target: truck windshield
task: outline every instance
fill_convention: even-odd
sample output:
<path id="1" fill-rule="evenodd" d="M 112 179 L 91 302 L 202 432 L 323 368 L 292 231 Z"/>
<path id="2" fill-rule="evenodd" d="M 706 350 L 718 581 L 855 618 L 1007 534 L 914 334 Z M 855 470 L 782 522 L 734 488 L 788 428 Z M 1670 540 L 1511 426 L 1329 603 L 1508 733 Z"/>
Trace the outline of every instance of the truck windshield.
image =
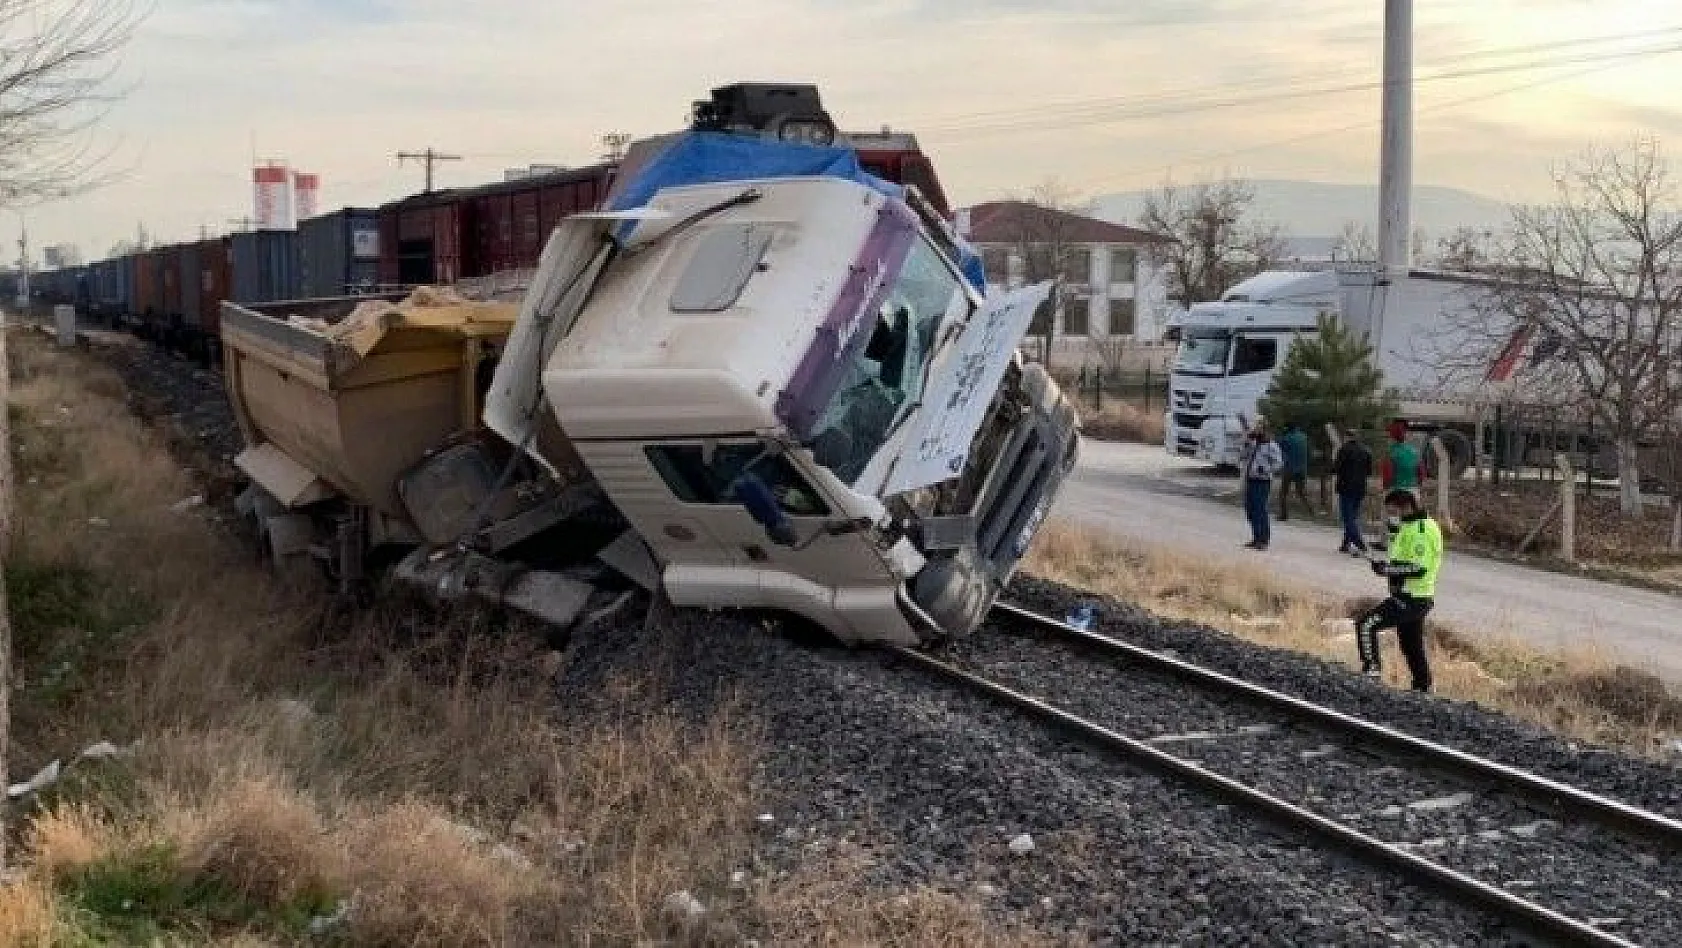
<path id="1" fill-rule="evenodd" d="M 809 443 L 817 462 L 829 468 L 843 483 L 854 484 L 880 449 L 902 416 L 913 407 L 925 380 L 942 321 L 960 292 L 958 276 L 925 240 L 917 240 L 885 298 L 869 342 L 851 364 Z"/>
<path id="2" fill-rule="evenodd" d="M 1232 337 L 1230 331 L 1186 329 L 1177 357 L 1177 369 L 1188 373 L 1210 375 L 1221 375 L 1225 373 Z"/>

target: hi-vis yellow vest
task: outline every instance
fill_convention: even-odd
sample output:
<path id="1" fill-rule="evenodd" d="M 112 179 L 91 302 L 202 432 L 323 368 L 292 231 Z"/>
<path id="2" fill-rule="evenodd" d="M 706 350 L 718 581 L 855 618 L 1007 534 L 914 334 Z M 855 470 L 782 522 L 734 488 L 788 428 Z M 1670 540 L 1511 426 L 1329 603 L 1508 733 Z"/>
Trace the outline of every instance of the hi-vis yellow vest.
<path id="1" fill-rule="evenodd" d="M 1443 539 L 1439 524 L 1427 517 L 1404 523 L 1392 542 L 1390 550 L 1390 562 L 1397 564 L 1409 564 L 1425 568 L 1423 575 L 1407 578 L 1403 584 L 1403 591 L 1408 595 L 1419 598 L 1434 598 L 1437 579 L 1444 552 Z"/>

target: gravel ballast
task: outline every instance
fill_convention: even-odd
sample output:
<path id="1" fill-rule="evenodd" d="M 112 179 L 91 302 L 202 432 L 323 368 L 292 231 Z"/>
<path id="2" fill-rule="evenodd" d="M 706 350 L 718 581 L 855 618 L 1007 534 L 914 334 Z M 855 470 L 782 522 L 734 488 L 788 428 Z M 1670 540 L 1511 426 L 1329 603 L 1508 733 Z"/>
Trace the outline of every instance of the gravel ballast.
<path id="1" fill-rule="evenodd" d="M 615 676 L 658 677 L 665 704 L 701 721 L 727 700 L 737 701 L 762 750 L 755 782 L 763 813 L 755 864 L 741 867 L 755 877 L 824 865 L 842 848 L 867 854 L 861 884 L 893 892 L 928 884 L 984 905 L 1001 920 L 1023 921 L 1060 942 L 1080 938 L 1103 944 L 1365 944 L 1466 945 L 1523 943 L 1495 922 L 1166 780 L 1072 744 L 1017 714 L 955 690 L 879 654 L 812 644 L 782 628 L 732 614 L 676 611 L 649 627 L 636 615 L 587 630 L 569 648 L 556 705 L 565 715 L 613 714 L 604 685 Z M 1099 605 L 1097 630 L 1433 740 L 1672 815 L 1682 814 L 1682 770 L 1571 744 L 1532 727 L 1471 706 L 1392 691 L 1313 658 L 1251 646 L 1216 631 L 1152 617 L 1133 607 L 1022 577 L 1007 598 L 1055 616 L 1079 600 Z M 241 447 L 220 377 L 150 348 L 106 350 L 154 418 L 172 422 L 212 461 L 224 463 Z M 1053 699 L 1076 698 L 1094 709 L 1122 707 L 1100 674 L 1057 665 L 1031 668 L 1023 656 L 1019 668 L 1036 679 L 1033 691 Z M 1382 791 L 1386 805 L 1432 789 L 1401 772 Z M 1182 694 L 1161 693 L 1157 724 L 1167 730 L 1184 720 Z M 1008 654 L 1010 636 L 998 635 L 958 649 L 972 659 Z M 1204 707 L 1220 726 L 1240 723 L 1239 711 Z M 1637 905 L 1596 914 L 1644 919 Z M 1454 830 L 1458 815 L 1427 816 Z M 1336 790 L 1359 802 L 1362 786 Z M 1499 847 L 1467 858 L 1500 859 Z M 1655 867 L 1637 863 L 1623 871 L 1646 874 Z M 1673 856 L 1656 873 L 1677 873 Z"/>

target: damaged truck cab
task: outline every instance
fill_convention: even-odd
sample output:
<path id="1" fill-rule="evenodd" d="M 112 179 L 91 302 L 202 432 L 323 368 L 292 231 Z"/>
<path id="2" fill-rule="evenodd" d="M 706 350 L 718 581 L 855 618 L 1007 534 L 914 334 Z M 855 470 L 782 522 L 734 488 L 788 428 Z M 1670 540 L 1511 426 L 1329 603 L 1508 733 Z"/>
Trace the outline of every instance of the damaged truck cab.
<path id="1" fill-rule="evenodd" d="M 434 450 L 400 478 L 397 491 L 424 542 L 397 570 L 439 595 L 479 595 L 562 625 L 586 611 L 585 574 L 555 568 L 552 555 L 609 523 L 616 538 L 586 551 L 680 606 L 777 610 L 806 617 L 845 641 L 913 644 L 972 631 L 1012 576 L 1076 457 L 1077 414 L 1043 369 L 1022 362 L 1016 349 L 1048 285 L 983 299 L 976 258 L 917 193 L 863 173 L 854 154 L 783 115 L 773 126 L 804 129 L 794 141 L 722 119 L 732 100 L 717 93 L 706 125 L 633 147 L 603 210 L 568 218 L 552 235 L 482 397 L 485 435 Z"/>
<path id="2" fill-rule="evenodd" d="M 488 397 L 486 421 L 511 444 L 526 444 L 551 472 L 563 468 L 542 446 L 564 442 L 646 545 L 674 605 L 781 609 L 809 617 L 845 640 L 911 642 L 976 626 L 1025 550 L 1076 453 L 1075 413 L 1040 368 L 1020 365 L 1014 351 L 1044 288 L 985 302 L 958 268 L 955 244 L 902 198 L 843 176 L 808 176 L 660 188 L 638 208 L 573 218 L 556 231 Z M 539 428 L 552 418 L 559 430 L 544 439 Z M 709 142 L 691 149 L 704 164 Z"/>

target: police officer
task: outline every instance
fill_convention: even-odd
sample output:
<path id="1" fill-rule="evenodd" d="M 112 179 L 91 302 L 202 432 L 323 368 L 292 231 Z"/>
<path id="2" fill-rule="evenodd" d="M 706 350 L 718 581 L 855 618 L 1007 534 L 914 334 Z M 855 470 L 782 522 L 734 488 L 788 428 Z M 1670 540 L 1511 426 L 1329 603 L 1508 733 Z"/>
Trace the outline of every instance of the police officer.
<path id="1" fill-rule="evenodd" d="M 1444 552 L 1443 538 L 1439 525 L 1425 513 L 1412 489 L 1392 489 L 1385 497 L 1386 522 L 1391 532 L 1388 561 L 1373 560 L 1372 571 L 1389 580 L 1390 595 L 1386 600 L 1356 619 L 1356 638 L 1364 675 L 1377 678 L 1382 674 L 1378 632 L 1385 628 L 1396 628 L 1400 647 L 1408 663 L 1414 691 L 1430 692 L 1432 682 L 1424 636 L 1424 620 L 1434 604 L 1435 587 Z"/>

